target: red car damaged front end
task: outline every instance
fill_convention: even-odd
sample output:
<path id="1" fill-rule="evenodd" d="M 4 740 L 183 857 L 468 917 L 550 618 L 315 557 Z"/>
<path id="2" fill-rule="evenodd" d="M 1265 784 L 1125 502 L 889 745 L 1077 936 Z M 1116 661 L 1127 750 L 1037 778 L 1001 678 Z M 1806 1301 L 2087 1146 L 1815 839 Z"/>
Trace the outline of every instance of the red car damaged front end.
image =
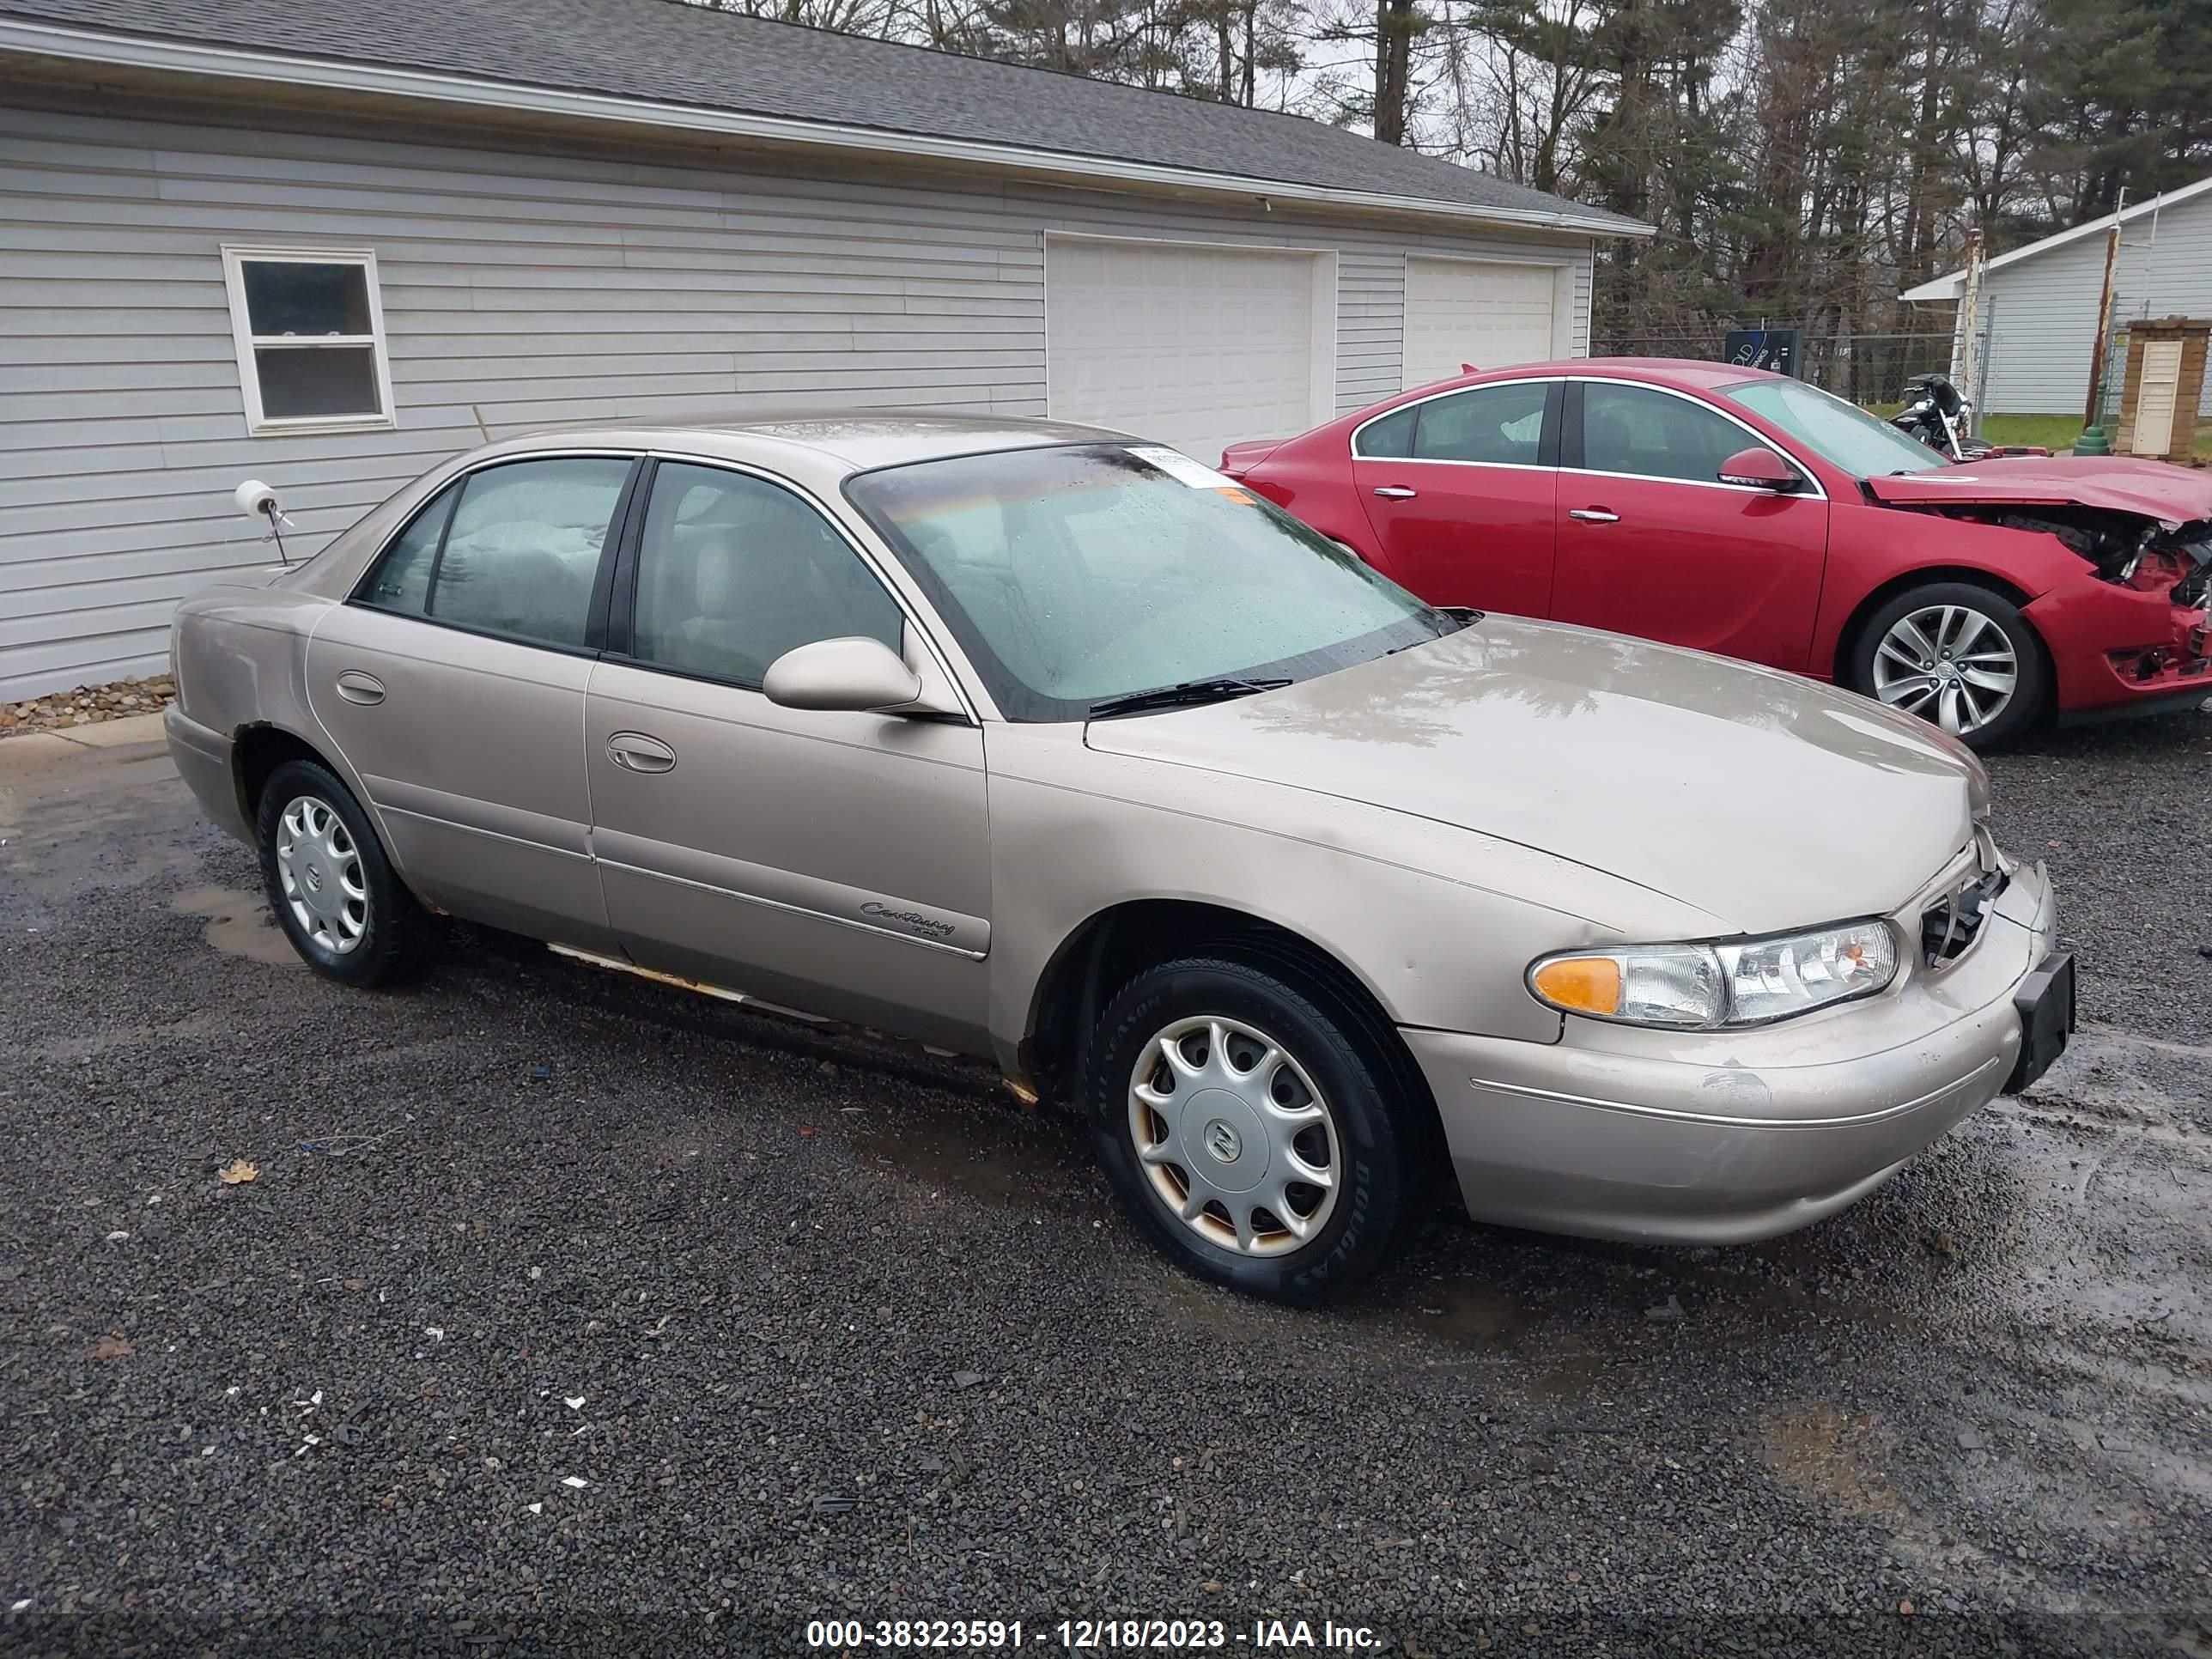
<path id="1" fill-rule="evenodd" d="M 2151 460 L 2039 459 L 1985 461 L 1911 476 L 1869 479 L 1867 491 L 1883 505 L 2054 538 L 2080 562 L 2076 577 L 2060 581 L 2023 607 L 2050 651 L 2062 720 L 2185 708 L 2212 696 L 2212 483 L 2197 471 Z"/>

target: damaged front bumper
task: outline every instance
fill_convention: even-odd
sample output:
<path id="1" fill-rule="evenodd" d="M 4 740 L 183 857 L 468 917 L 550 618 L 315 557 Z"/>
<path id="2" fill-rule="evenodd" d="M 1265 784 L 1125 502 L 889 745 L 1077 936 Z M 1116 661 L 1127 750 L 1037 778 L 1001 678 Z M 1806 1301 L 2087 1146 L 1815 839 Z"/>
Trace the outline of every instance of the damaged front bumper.
<path id="1" fill-rule="evenodd" d="M 2204 489 L 2195 475 L 2154 462 L 2067 481 L 2083 500 L 2030 500 L 2053 482 L 2037 474 L 2018 478 L 1990 468 L 1987 477 L 1937 470 L 1939 489 L 1923 476 L 1868 483 L 1876 498 L 1958 521 L 2051 538 L 2086 566 L 2078 576 L 2058 580 L 2023 607 L 2050 653 L 2062 724 L 2184 709 L 2212 696 L 2212 517 L 2164 515 L 2203 514 Z"/>
<path id="2" fill-rule="evenodd" d="M 2024 611 L 2050 648 L 2063 723 L 2184 709 L 2212 697 L 2212 609 L 2175 603 L 2168 592 L 2095 581 L 2068 585 L 2030 604 Z"/>

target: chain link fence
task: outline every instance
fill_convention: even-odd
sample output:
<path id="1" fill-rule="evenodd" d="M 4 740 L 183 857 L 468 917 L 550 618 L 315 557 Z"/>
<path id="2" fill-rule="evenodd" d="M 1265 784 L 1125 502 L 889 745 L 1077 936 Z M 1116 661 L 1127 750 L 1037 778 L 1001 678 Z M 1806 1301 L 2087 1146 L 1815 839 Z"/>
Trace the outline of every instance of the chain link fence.
<path id="1" fill-rule="evenodd" d="M 1974 428 L 1983 436 L 1993 361 L 2004 348 L 2003 331 L 1995 325 L 1994 307 L 1985 313 L 1965 374 L 1957 373 L 1956 337 L 1950 327 L 1844 337 L 1801 330 L 1797 377 L 1887 417 L 1903 406 L 1906 384 L 1917 375 L 1940 372 L 1960 380 L 1958 390 L 1975 406 Z M 1727 362 L 1725 325 L 1707 330 L 1601 335 L 1593 337 L 1592 356 L 1678 358 L 1714 362 Z M 2109 437 L 2116 433 L 2126 369 L 2129 323 L 2116 319 L 2109 335 L 2096 420 Z M 2070 398 L 2051 398 L 2054 406 L 2033 411 L 2069 428 L 2081 410 L 2086 379 Z M 1996 434 L 2000 441 L 2061 442 L 2059 437 L 2040 430 L 2023 438 Z M 1771 331 L 1789 325 L 1776 322 L 1759 325 Z M 2032 422 L 2041 428 L 2053 425 L 2048 418 Z M 2012 410 L 2007 419 L 2030 419 Z"/>
<path id="2" fill-rule="evenodd" d="M 1797 377 L 1855 403 L 1886 412 L 1904 401 L 1905 384 L 1918 374 L 1952 371 L 1954 331 L 1947 327 L 1942 330 L 1842 337 L 1802 333 Z M 1725 328 L 1711 331 L 1602 337 L 1593 342 L 1592 356 L 1673 357 L 1711 362 L 1725 362 Z M 1989 341 L 1984 331 L 1979 358 L 1985 376 Z M 1974 388 L 1960 388 L 1971 396 Z"/>

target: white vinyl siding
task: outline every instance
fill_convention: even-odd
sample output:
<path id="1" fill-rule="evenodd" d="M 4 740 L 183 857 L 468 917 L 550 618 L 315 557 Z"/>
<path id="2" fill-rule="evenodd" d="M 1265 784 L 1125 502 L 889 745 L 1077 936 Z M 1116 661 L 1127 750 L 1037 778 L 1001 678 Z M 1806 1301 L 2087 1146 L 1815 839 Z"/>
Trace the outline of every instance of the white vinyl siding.
<path id="1" fill-rule="evenodd" d="M 494 437 L 559 422 L 773 407 L 927 407 L 1037 416 L 1047 413 L 1047 233 L 1323 252 L 1335 270 L 1331 411 L 1350 410 L 1399 388 L 1407 252 L 1571 262 L 1572 350 L 1586 349 L 1589 252 L 1583 240 L 1443 229 L 955 175 L 751 161 L 669 148 L 556 154 L 434 129 L 283 131 L 70 108 L 0 110 L 0 699 L 160 667 L 176 600 L 217 574 L 268 564 L 270 550 L 230 500 L 241 478 L 261 477 L 282 490 L 299 557 L 440 459 Z M 393 424 L 374 431 L 251 435 L 224 278 L 223 246 L 373 250 L 382 307 Z"/>
<path id="2" fill-rule="evenodd" d="M 2106 251 L 2106 236 L 2099 231 L 1987 272 L 1982 303 L 1990 332 L 1984 413 L 2081 415 L 2086 399 Z M 2162 209 L 2154 221 L 2148 214 L 2127 220 L 2115 265 L 2113 318 L 2119 325 L 2132 319 L 2212 315 L 2212 191 Z M 2203 413 L 2212 414 L 2212 380 L 2208 380 Z M 2113 387 L 2111 407 L 2117 407 L 2118 388 Z"/>
<path id="3" fill-rule="evenodd" d="M 1543 361 L 1563 354 L 1555 327 L 1566 272 L 1553 264 L 1409 257 L 1406 263 L 1405 338 L 1401 383 L 1407 388 L 1460 374 L 1465 365 L 1485 370 Z"/>
<path id="4" fill-rule="evenodd" d="M 1052 235 L 1047 240 L 1048 404 L 1053 416 L 1117 427 L 1159 439 L 1210 463 L 1227 443 L 1252 435 L 1298 430 L 1328 419 L 1334 401 L 1334 270 L 1328 255 L 1267 252 L 1146 240 L 1106 240 Z"/>

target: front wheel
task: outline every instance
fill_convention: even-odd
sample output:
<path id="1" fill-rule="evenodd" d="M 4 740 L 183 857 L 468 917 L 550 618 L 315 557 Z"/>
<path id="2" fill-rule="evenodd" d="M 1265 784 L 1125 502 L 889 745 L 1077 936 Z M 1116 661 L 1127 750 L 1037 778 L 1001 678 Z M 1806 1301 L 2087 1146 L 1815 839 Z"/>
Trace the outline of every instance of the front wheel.
<path id="1" fill-rule="evenodd" d="M 2039 715 L 2048 693 L 2048 674 L 2040 641 L 2018 607 L 1990 589 L 1961 582 L 1934 582 L 1901 592 L 1873 615 L 1861 632 L 1850 664 L 1852 689 L 1942 727 L 1978 750 L 1995 746 L 2020 733 Z"/>
<path id="2" fill-rule="evenodd" d="M 1394 1098 L 1392 1068 L 1358 1012 L 1319 987 L 1293 984 L 1253 963 L 1211 956 L 1172 962 L 1139 973 L 1110 1000 L 1090 1049 L 1086 1085 L 1098 1155 L 1119 1196 L 1162 1251 L 1202 1277 L 1242 1292 L 1310 1305 L 1345 1294 L 1395 1255 L 1421 1217 L 1425 1188 L 1415 1148 L 1426 1099 Z"/>

